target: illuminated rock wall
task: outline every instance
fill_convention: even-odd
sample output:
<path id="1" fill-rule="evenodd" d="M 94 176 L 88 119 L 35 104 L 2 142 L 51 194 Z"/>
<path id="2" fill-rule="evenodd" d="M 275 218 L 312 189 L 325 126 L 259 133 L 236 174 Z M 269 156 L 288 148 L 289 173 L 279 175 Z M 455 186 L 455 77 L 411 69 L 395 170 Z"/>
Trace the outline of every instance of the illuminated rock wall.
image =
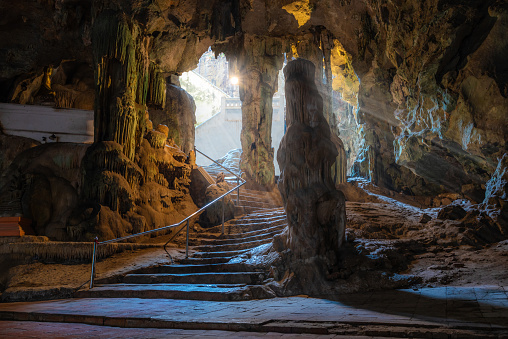
<path id="1" fill-rule="evenodd" d="M 252 36 L 245 36 L 243 43 L 243 48 L 237 62 L 240 78 L 240 98 L 242 102 L 242 129 L 241 136 L 242 152 L 241 169 L 248 180 L 262 186 L 270 186 L 274 184 L 275 170 L 273 164 L 274 154 L 271 137 L 273 108 L 272 103 L 273 96 L 276 91 L 278 70 L 282 68 L 283 58 L 282 42 L 278 39 L 265 39 Z"/>

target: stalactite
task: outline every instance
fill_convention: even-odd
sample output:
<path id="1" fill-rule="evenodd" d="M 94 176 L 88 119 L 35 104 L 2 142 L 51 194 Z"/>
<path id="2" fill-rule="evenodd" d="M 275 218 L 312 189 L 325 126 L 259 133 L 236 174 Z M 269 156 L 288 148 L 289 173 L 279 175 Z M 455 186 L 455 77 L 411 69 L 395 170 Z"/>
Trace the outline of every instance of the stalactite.
<path id="1" fill-rule="evenodd" d="M 92 33 L 96 84 L 96 104 L 94 124 L 95 128 L 95 141 L 115 141 L 124 146 L 124 153 L 133 161 L 136 149 L 139 145 L 145 129 L 144 112 L 149 80 L 148 54 L 146 50 L 146 38 L 141 33 L 137 23 L 128 18 L 123 14 L 107 10 L 98 14 L 94 21 L 94 25 Z"/>
<path id="2" fill-rule="evenodd" d="M 148 89 L 147 102 L 148 104 L 163 107 L 165 106 L 166 96 L 166 80 L 164 74 L 160 70 L 154 63 L 150 63 L 150 72 Z"/>

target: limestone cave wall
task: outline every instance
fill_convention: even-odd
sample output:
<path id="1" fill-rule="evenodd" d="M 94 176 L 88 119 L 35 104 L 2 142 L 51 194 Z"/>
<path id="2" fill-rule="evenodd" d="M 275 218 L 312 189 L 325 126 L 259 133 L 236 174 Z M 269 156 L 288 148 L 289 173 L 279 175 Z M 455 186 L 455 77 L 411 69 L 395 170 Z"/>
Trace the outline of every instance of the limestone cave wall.
<path id="1" fill-rule="evenodd" d="M 235 0 L 191 1 L 165 0 L 143 3 L 120 0 L 100 1 L 82 0 L 21 1 L 0 3 L 0 101 L 27 104 L 42 104 L 50 98 L 58 107 L 96 108 L 96 142 L 85 156 L 85 164 L 101 163 L 103 178 L 85 176 L 93 188 L 86 197 L 116 209 L 112 198 L 99 189 L 96 182 L 127 182 L 131 190 L 144 181 L 166 182 L 151 169 L 158 165 L 141 161 L 146 143 L 160 150 L 165 128 L 153 130 L 146 112 L 167 108 L 168 79 L 195 67 L 201 55 L 211 47 L 217 53 L 223 51 L 247 80 L 242 84 L 245 122 L 241 145 L 244 149 L 243 170 L 258 183 L 264 184 L 273 182 L 273 170 L 267 165 L 273 157 L 271 141 L 263 131 L 269 129 L 270 112 L 269 105 L 283 61 L 298 56 L 311 60 L 316 66 L 316 85 L 323 99 L 324 115 L 334 133 L 346 126 L 359 128 L 340 136 L 348 153 L 354 152 L 351 174 L 366 177 L 379 186 L 415 195 L 434 195 L 444 192 L 455 192 L 479 204 L 492 191 L 486 183 L 504 170 L 502 157 L 507 153 L 508 105 L 507 65 L 508 43 L 505 32 L 508 25 L 508 4 L 501 0 L 459 2 L 450 0 L 415 1 L 365 0 L 283 0 L 268 2 L 257 0 Z M 166 120 L 170 137 L 185 150 L 192 147 L 191 119 L 170 117 Z M 334 89 L 347 106 L 347 118 L 339 118 L 334 110 Z M 115 160 L 106 166 L 103 152 L 115 154 Z M 48 77 L 52 80 L 50 89 L 43 87 Z M 111 170 L 112 164 L 121 164 L 120 169 Z"/>
<path id="2" fill-rule="evenodd" d="M 401 4 L 378 3 L 369 7 L 369 31 L 371 37 L 364 54 L 359 58 L 370 59 L 373 66 L 361 77 L 359 97 L 359 117 L 364 137 L 364 146 L 355 169 L 357 173 L 369 177 L 378 184 L 417 195 L 445 192 L 457 192 L 476 202 L 481 202 L 484 196 L 484 185 L 494 171 L 499 159 L 505 154 L 508 129 L 506 67 L 500 58 L 508 52 L 504 33 L 506 26 L 506 3 L 493 1 L 474 1 L 457 5 L 441 1 L 412 2 L 408 1 Z"/>

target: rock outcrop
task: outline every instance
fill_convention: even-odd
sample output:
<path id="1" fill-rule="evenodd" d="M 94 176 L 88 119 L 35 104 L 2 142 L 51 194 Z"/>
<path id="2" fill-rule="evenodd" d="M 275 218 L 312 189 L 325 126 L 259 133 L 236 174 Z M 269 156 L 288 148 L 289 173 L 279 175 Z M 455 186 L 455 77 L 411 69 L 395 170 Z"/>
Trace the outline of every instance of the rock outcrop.
<path id="1" fill-rule="evenodd" d="M 209 207 L 200 215 L 199 222 L 202 227 L 212 227 L 221 224 L 223 213 L 224 213 L 224 222 L 234 218 L 234 210 L 235 212 L 234 204 L 230 195 L 228 195 L 213 205 Z M 205 191 L 205 204 L 209 203 L 218 198 L 230 190 L 231 188 L 225 181 L 208 186 Z"/>
<path id="2" fill-rule="evenodd" d="M 194 149 L 195 131 L 196 118 L 195 113 L 196 108 L 193 97 L 180 87 L 172 84 L 169 76 L 166 83 L 165 104 L 164 109 L 149 109 L 150 120 L 156 125 L 160 124 L 165 125 L 169 128 L 168 138 L 172 139 L 175 144 L 179 146 L 181 150 L 187 153 Z"/>

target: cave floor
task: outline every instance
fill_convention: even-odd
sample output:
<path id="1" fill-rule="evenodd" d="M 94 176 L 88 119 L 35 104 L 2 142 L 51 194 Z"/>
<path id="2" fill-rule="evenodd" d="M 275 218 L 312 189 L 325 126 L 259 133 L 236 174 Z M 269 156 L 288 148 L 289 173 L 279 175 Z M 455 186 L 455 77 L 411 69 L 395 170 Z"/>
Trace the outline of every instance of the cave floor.
<path id="1" fill-rule="evenodd" d="M 0 303 L 0 338 L 24 337 L 51 338 L 62 337 L 97 338 L 126 337 L 276 337 L 298 336 L 303 337 L 416 337 L 449 338 L 508 337 L 508 240 L 485 244 L 475 244 L 462 240 L 461 221 L 437 219 L 438 209 L 422 207 L 392 195 L 365 194 L 363 190 L 359 200 L 347 202 L 348 232 L 348 246 L 375 263 L 394 273 L 420 278 L 408 289 L 383 289 L 380 285 L 377 291 L 311 298 L 303 296 L 232 302 L 222 301 L 122 298 L 76 298 L 47 301 L 8 303 Z M 23 295 L 41 294 L 65 287 L 73 291 L 88 280 L 90 263 L 71 264 L 35 262 L 14 267 L 9 272 L 9 289 Z M 160 247 L 116 254 L 99 262 L 97 267 L 99 278 L 118 277 L 136 269 L 169 263 L 169 258 Z M 184 257 L 183 248 L 171 248 L 171 256 L 177 261 Z M 431 220 L 422 223 L 425 213 Z M 165 239 L 153 238 L 150 242 L 160 242 Z M 357 290 L 363 291 L 360 280 Z"/>
<path id="2" fill-rule="evenodd" d="M 304 296 L 233 302 L 223 302 L 167 299 L 105 298 L 72 299 L 32 302 L 0 303 L 0 337 L 37 337 L 41 338 L 56 337 L 104 338 L 119 337 L 204 337 L 247 336 L 280 337 L 287 334 L 338 336 L 423 337 L 454 337 L 467 338 L 490 337 L 508 337 L 508 286 L 485 285 L 473 287 L 456 287 L 450 286 L 434 288 L 406 289 L 360 293 L 334 297 L 335 300 L 304 297 Z"/>

